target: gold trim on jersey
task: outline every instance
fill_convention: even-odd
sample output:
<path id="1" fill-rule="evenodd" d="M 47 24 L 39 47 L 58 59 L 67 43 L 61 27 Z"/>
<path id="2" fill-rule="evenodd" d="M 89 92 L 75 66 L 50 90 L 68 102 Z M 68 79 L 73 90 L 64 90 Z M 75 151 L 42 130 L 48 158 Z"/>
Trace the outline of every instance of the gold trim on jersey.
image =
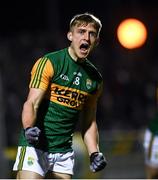
<path id="1" fill-rule="evenodd" d="M 51 97 L 50 99 L 51 101 L 61 105 L 64 106 L 76 109 L 81 110 L 87 99 L 87 98 L 91 95 L 86 92 L 73 88 L 71 88 L 63 86 L 53 83 L 51 86 Z"/>
<path id="2" fill-rule="evenodd" d="M 41 58 L 39 62 L 38 60 L 38 63 L 36 71 L 32 80 L 31 81 L 30 86 L 35 88 L 39 88 L 40 84 L 40 81 L 42 77 L 42 73 L 44 69 L 46 63 L 48 59 L 44 57 L 45 58 Z"/>

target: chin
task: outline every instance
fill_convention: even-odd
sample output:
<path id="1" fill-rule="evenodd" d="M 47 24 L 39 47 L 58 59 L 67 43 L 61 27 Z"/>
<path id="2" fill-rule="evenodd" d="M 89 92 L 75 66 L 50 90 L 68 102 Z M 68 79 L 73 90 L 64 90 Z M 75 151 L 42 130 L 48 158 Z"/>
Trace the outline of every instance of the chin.
<path id="1" fill-rule="evenodd" d="M 83 54 L 79 56 L 80 59 L 84 59 L 87 58 L 88 54 L 83 55 Z"/>

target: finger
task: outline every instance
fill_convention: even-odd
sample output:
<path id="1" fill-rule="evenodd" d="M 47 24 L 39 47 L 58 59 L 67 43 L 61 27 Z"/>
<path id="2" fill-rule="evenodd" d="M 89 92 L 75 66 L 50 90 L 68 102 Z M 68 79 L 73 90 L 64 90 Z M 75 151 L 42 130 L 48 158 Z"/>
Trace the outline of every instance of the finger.
<path id="1" fill-rule="evenodd" d="M 26 134 L 30 137 L 37 137 L 38 135 L 37 134 L 33 132 L 30 132 Z"/>

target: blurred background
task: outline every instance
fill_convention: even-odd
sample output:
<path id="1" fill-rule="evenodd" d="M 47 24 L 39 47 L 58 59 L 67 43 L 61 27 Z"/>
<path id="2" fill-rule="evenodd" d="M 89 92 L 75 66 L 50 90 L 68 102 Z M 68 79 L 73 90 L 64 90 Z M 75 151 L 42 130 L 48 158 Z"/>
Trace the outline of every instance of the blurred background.
<path id="1" fill-rule="evenodd" d="M 87 12 L 93 13 L 101 19 L 103 26 L 100 36 L 100 44 L 91 56 L 92 61 L 103 75 L 104 83 L 104 92 L 99 102 L 97 115 L 100 137 L 100 147 L 107 158 L 109 163 L 106 169 L 100 173 L 92 174 L 87 170 L 89 165 L 88 158 L 78 132 L 75 133 L 74 144 L 77 159 L 74 178 L 145 178 L 143 150 L 143 137 L 144 131 L 150 120 L 154 115 L 156 110 L 155 103 L 155 90 L 158 79 L 158 55 L 157 51 L 158 45 L 158 6 L 156 0 L 145 1 L 141 0 L 83 0 L 77 1 L 67 0 L 33 0 L 13 1 L 5 0 L 0 3 L 0 102 L 0 167 L 1 171 L 0 178 L 14 178 L 12 171 L 18 140 L 18 136 L 21 126 L 21 111 L 28 92 L 28 85 L 32 66 L 37 59 L 46 53 L 64 48 L 69 43 L 66 37 L 70 20 L 75 14 Z M 117 37 L 117 29 L 120 23 L 127 18 L 136 18 L 143 22 L 147 30 L 147 38 L 145 42 L 141 47 L 132 49 L 127 49 L 120 44 Z"/>

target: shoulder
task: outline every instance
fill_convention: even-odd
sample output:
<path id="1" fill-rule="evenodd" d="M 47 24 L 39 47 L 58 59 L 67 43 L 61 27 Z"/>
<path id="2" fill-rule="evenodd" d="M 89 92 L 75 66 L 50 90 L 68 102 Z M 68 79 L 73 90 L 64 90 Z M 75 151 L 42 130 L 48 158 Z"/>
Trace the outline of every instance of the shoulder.
<path id="1" fill-rule="evenodd" d="M 53 60 L 58 59 L 64 56 L 65 56 L 67 48 L 66 48 L 56 51 L 45 54 L 44 57 L 49 58 L 47 59 Z"/>

